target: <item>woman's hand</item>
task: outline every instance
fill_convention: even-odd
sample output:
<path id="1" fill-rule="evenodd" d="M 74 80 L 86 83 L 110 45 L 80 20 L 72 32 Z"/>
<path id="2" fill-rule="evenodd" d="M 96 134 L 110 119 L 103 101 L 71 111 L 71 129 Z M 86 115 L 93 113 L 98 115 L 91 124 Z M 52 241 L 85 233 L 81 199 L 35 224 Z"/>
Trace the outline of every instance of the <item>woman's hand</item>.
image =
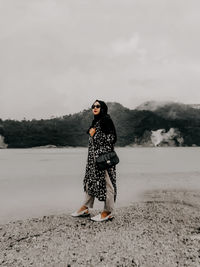
<path id="1" fill-rule="evenodd" d="M 96 131 L 96 129 L 95 128 L 91 128 L 89 132 L 92 137 L 95 133 Z"/>

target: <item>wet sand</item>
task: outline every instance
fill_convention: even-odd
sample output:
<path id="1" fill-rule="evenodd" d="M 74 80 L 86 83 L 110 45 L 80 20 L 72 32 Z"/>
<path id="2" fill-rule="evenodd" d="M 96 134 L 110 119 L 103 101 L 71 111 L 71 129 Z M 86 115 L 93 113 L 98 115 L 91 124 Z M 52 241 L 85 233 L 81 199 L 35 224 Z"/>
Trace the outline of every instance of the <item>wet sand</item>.
<path id="1" fill-rule="evenodd" d="M 38 266 L 110 266 L 139 266 L 150 267 L 165 266 L 163 267 L 184 266 L 200 266 L 200 191 L 193 191 L 166 190 L 164 191 L 147 191 L 144 196 L 144 201 L 136 202 L 127 207 L 116 208 L 115 213 L 115 217 L 112 221 L 104 222 L 94 222 L 87 218 L 74 218 L 67 214 L 55 215 L 16 221 L 0 225 L 0 266 Z M 96 215 L 100 210 L 91 210 L 91 216 Z"/>

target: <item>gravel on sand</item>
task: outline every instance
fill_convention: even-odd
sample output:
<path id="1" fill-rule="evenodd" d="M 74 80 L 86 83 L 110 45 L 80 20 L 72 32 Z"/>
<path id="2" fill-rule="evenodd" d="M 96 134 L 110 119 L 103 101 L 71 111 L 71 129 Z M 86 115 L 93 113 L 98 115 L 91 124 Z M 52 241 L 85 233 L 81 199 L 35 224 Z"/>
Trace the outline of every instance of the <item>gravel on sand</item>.
<path id="1" fill-rule="evenodd" d="M 115 216 L 112 221 L 100 222 L 94 222 L 87 218 L 74 218 L 67 214 L 45 216 L 38 218 L 34 218 L 12 222 L 6 224 L 0 225 L 0 266 L 12 267 L 17 266 L 49 266 L 63 267 L 76 266 L 128 266 L 155 267 L 159 266 L 169 267 L 200 266 L 200 192 L 196 191 L 182 191 L 174 190 L 168 191 L 150 191 L 145 193 L 144 197 L 144 201 L 132 203 L 129 207 L 121 207 L 115 209 Z M 91 210 L 92 216 L 101 211 Z"/>

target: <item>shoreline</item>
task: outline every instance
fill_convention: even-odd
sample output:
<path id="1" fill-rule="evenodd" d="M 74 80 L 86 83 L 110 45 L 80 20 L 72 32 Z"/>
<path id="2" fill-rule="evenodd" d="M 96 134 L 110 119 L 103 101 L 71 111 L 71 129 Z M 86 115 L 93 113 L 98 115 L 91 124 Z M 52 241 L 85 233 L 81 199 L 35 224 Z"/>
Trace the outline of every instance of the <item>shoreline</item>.
<path id="1" fill-rule="evenodd" d="M 142 267 L 173 266 L 200 266 L 200 191 L 172 190 L 155 190 L 145 192 L 143 201 L 133 203 L 129 206 L 115 209 L 115 217 L 112 221 L 102 222 L 93 222 L 87 218 L 74 218 L 67 214 L 45 216 L 23 220 L 12 221 L 8 223 L 0 225 L 0 266 L 7 266 L 98 266 L 138 266 Z M 91 209 L 91 217 L 101 211 Z"/>
<path id="2" fill-rule="evenodd" d="M 185 145 L 180 146 L 164 145 L 156 145 L 158 146 L 150 145 L 145 145 L 132 144 L 128 145 L 122 146 L 115 145 L 115 148 L 150 148 L 200 148 L 200 146 L 196 145 L 187 146 Z M 27 147 L 0 147 L 0 149 L 4 150 L 19 149 L 59 149 L 72 148 L 76 149 L 77 148 L 83 148 L 87 149 L 89 147 L 87 146 L 63 146 L 49 145 L 45 145 L 47 146 L 43 146 Z"/>

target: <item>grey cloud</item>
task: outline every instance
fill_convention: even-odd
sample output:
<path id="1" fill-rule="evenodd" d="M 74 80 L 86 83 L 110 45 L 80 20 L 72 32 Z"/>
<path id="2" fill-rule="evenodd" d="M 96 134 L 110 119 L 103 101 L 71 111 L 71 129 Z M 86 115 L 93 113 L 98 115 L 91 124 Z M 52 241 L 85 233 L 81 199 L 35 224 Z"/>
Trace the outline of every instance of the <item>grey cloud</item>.
<path id="1" fill-rule="evenodd" d="M 200 5 L 199 1 L 171 0 L 134 1 L 130 0 L 109 1 L 103 0 L 99 2 L 88 0 L 84 1 L 60 0 L 28 1 L 24 0 L 10 1 L 1 1 L 0 20 L 0 37 L 1 41 L 0 58 L 0 117 L 5 118 L 9 117 L 21 119 L 24 117 L 33 118 L 49 117 L 53 115 L 63 115 L 79 111 L 90 106 L 94 99 L 99 98 L 109 101 L 116 101 L 132 108 L 151 98 L 157 100 L 176 100 L 193 103 L 198 102 L 200 80 L 199 75 L 200 64 L 199 59 L 200 54 L 199 49 L 200 40 L 199 33 L 200 18 L 198 12 Z"/>

